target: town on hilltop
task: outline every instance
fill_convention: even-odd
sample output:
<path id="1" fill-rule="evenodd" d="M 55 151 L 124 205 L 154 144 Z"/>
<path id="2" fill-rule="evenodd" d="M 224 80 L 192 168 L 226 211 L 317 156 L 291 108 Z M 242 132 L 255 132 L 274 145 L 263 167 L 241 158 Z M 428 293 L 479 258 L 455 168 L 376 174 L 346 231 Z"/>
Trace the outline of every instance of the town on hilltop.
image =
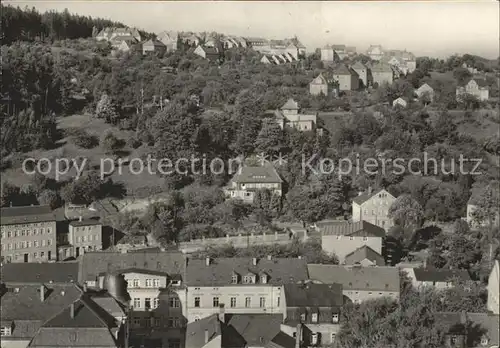
<path id="1" fill-rule="evenodd" d="M 500 164 L 499 61 L 472 54 L 452 55 L 445 59 L 419 56 L 407 49 L 373 44 L 363 50 L 346 42 L 307 48 L 294 33 L 287 38 L 246 37 L 213 32 L 162 31 L 154 34 L 107 19 L 53 11 L 44 13 L 1 4 L 2 31 L 1 231 L 0 299 L 1 348 L 439 348 L 498 348 L 500 344 Z"/>

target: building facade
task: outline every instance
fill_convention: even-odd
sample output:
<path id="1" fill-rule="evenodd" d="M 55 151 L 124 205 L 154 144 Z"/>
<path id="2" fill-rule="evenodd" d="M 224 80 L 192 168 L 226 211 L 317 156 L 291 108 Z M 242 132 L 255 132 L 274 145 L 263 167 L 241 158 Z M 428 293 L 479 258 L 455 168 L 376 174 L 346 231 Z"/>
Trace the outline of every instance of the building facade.
<path id="1" fill-rule="evenodd" d="M 209 259 L 204 260 L 188 260 L 186 282 L 188 290 L 187 295 L 187 310 L 188 322 L 196 321 L 219 312 L 220 305 L 224 305 L 226 314 L 282 314 L 282 285 L 290 283 L 307 280 L 307 265 L 304 259 L 285 259 L 227 258 Z"/>
<path id="2" fill-rule="evenodd" d="M 309 85 L 311 95 L 319 95 L 324 94 L 322 95 L 326 96 L 329 94 L 330 87 L 329 89 L 329 84 L 326 78 L 320 73 L 317 77 L 312 80 Z"/>
<path id="3" fill-rule="evenodd" d="M 262 166 L 240 166 L 237 173 L 230 181 L 228 185 L 225 189 L 226 195 L 230 198 L 239 198 L 246 202 L 253 202 L 255 194 L 258 190 L 266 189 L 269 190 L 276 199 L 281 199 L 282 191 L 282 180 L 274 168 L 270 163 Z"/>
<path id="4" fill-rule="evenodd" d="M 456 90 L 456 97 L 458 101 L 462 101 L 465 95 L 471 95 L 475 97 L 480 101 L 484 101 L 489 99 L 489 88 L 487 83 L 485 79 L 481 78 L 471 78 L 467 83 L 463 85 L 459 85 Z"/>
<path id="5" fill-rule="evenodd" d="M 342 64 L 334 69 L 333 74 L 333 79 L 338 83 L 338 87 L 340 91 L 348 91 L 355 90 L 359 89 L 359 76 L 354 70 L 349 68 L 343 64 Z"/>
<path id="6" fill-rule="evenodd" d="M 372 76 L 373 84 L 377 84 L 379 86 L 385 83 L 389 84 L 389 85 L 393 83 L 394 78 L 394 73 L 390 65 L 381 63 L 377 63 L 372 66 L 370 70 Z"/>
<path id="7" fill-rule="evenodd" d="M 1 209 L 1 239 L 2 251 L 1 256 L 2 262 L 43 262 L 54 261 L 57 259 L 56 244 L 56 218 L 49 206 L 25 206 L 23 207 L 9 207 Z"/>
<path id="8" fill-rule="evenodd" d="M 500 269 L 499 260 L 495 260 L 494 265 L 489 276 L 487 289 L 488 291 L 487 306 L 488 310 L 494 314 L 499 315 L 500 309 L 500 289 L 499 291 L 500 285 Z"/>
<path id="9" fill-rule="evenodd" d="M 373 191 L 370 187 L 365 193 L 361 193 L 353 199 L 352 206 L 352 221 L 355 222 L 363 220 L 380 227 L 388 231 L 394 224 L 393 220 L 388 215 L 390 207 L 396 199 L 394 196 L 384 189 Z"/>
<path id="10" fill-rule="evenodd" d="M 90 251 L 97 251 L 102 250 L 102 223 L 98 220 L 93 220 L 89 219 L 85 220 L 82 219 L 77 221 L 72 221 L 69 223 L 68 234 L 68 243 L 74 247 L 73 256 L 78 257 L 84 253 Z"/>

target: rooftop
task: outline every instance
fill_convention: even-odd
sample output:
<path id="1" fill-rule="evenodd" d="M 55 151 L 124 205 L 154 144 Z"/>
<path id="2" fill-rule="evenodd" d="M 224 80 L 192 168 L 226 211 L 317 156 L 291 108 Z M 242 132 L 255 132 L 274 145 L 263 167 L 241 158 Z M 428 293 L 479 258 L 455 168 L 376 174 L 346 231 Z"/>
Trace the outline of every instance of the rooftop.
<path id="1" fill-rule="evenodd" d="M 286 103 L 281 107 L 281 110 L 299 110 L 299 107 L 297 102 L 292 98 L 289 98 Z"/>
<path id="2" fill-rule="evenodd" d="M 86 226 L 101 225 L 102 223 L 97 219 L 81 219 L 83 220 L 78 220 L 72 221 L 68 224 L 71 226 L 78 227 L 82 226 Z"/>
<path id="3" fill-rule="evenodd" d="M 467 281 L 471 280 L 469 273 L 465 270 L 458 270 L 438 269 L 434 269 L 414 268 L 413 270 L 417 281 L 430 282 L 447 282 L 457 278 L 463 281 Z"/>
<path id="4" fill-rule="evenodd" d="M 284 284 L 284 291 L 287 307 L 339 307 L 343 305 L 342 284 L 317 284 L 310 282 L 312 283 L 296 284 Z"/>
<path id="5" fill-rule="evenodd" d="M 395 292 L 399 293 L 400 287 L 399 269 L 395 267 L 371 267 L 349 266 L 314 264 L 308 264 L 309 276 L 311 280 L 320 282 L 326 284 L 338 283 L 342 284 L 343 290 L 385 291 Z"/>
<path id="6" fill-rule="evenodd" d="M 245 166 L 241 167 L 241 171 L 233 177 L 231 181 L 238 183 L 281 183 L 283 182 L 276 171 L 272 165 L 265 165 L 263 166 Z"/>
<path id="7" fill-rule="evenodd" d="M 185 268 L 185 260 L 184 255 L 180 252 L 144 251 L 139 251 L 130 253 L 110 252 L 85 252 L 79 261 L 79 282 L 88 281 L 96 281 L 99 274 L 107 272 L 113 273 L 132 268 L 137 268 L 179 275 L 183 275 Z"/>
<path id="8" fill-rule="evenodd" d="M 320 229 L 322 235 L 352 236 L 355 237 L 385 237 L 386 233 L 384 229 L 380 227 L 363 220 L 353 223 L 345 221 L 337 221 L 322 225 Z"/>
<path id="9" fill-rule="evenodd" d="M 9 284 L 36 284 L 38 285 L 42 283 L 69 283 L 78 281 L 78 270 L 79 266 L 77 262 L 57 262 L 55 263 L 5 263 L 0 269 L 1 282 Z"/>
<path id="10" fill-rule="evenodd" d="M 359 205 L 361 205 L 373 197 L 385 190 L 384 189 L 372 190 L 370 189 L 359 195 L 353 199 L 353 202 Z M 386 190 L 387 194 L 391 194 L 387 192 Z"/>
<path id="11" fill-rule="evenodd" d="M 1 208 L 0 217 L 1 225 L 22 224 L 44 222 L 52 221 L 56 221 L 55 215 L 49 205 L 44 205 L 42 206 L 31 206 L 9 207 Z"/>
<path id="12" fill-rule="evenodd" d="M 185 283 L 189 286 L 221 286 L 225 285 L 230 286 L 232 283 L 232 276 L 235 273 L 243 277 L 248 274 L 260 275 L 265 274 L 268 278 L 266 283 L 271 285 L 292 283 L 308 279 L 307 264 L 304 259 L 287 258 L 263 259 L 257 260 L 256 265 L 253 265 L 253 258 L 218 258 L 210 261 L 208 267 L 205 260 L 188 260 Z"/>
<path id="13" fill-rule="evenodd" d="M 345 256 L 345 263 L 349 265 L 353 265 L 359 263 L 364 260 L 367 259 L 373 262 L 378 266 L 385 266 L 385 261 L 382 255 L 377 252 L 368 246 L 364 245 L 350 253 Z"/>

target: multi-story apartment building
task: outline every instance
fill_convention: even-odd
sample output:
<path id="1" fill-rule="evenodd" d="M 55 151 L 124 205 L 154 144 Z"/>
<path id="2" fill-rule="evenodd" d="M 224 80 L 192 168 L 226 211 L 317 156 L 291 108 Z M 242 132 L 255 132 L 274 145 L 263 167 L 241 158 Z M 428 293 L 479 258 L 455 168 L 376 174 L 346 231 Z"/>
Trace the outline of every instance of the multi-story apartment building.
<path id="1" fill-rule="evenodd" d="M 373 85 L 377 84 L 379 86 L 385 83 L 389 84 L 390 85 L 393 83 L 394 79 L 394 72 L 392 68 L 389 64 L 386 64 L 379 62 L 375 64 L 370 68 L 372 79 Z"/>
<path id="2" fill-rule="evenodd" d="M 343 64 L 341 64 L 334 68 L 333 73 L 333 80 L 338 83 L 338 87 L 340 91 L 346 91 L 357 90 L 359 87 L 359 77 L 357 73 L 352 69 Z"/>
<path id="3" fill-rule="evenodd" d="M 126 289 L 130 298 L 131 313 L 129 314 L 131 335 L 161 341 L 163 346 L 180 346 L 183 341 L 183 333 L 186 323 L 186 288 L 183 283 L 185 272 L 185 259 L 182 253 L 147 250 L 124 253 L 108 252 L 87 252 L 80 258 L 80 266 L 79 281 L 91 288 L 104 289 L 107 275 L 112 274 L 118 274 L 123 276 L 126 282 Z"/>
<path id="4" fill-rule="evenodd" d="M 99 220 L 89 219 L 84 220 L 80 218 L 78 221 L 70 221 L 68 231 L 68 243 L 74 247 L 74 256 L 78 257 L 86 252 L 102 250 L 102 225 Z"/>
<path id="5" fill-rule="evenodd" d="M 188 260 L 186 282 L 188 290 L 187 301 L 188 322 L 195 321 L 217 313 L 221 304 L 224 304 L 226 313 L 231 314 L 277 314 L 282 313 L 281 295 L 283 285 L 303 281 L 308 278 L 306 261 L 301 259 L 283 258 L 273 259 L 269 257 L 265 259 L 249 258 L 224 258 L 200 260 Z"/>
<path id="6" fill-rule="evenodd" d="M 499 261 L 495 259 L 494 265 L 489 276 L 488 283 L 488 291 L 487 306 L 488 310 L 494 314 L 499 315 L 500 313 L 500 289 L 499 291 L 500 285 L 500 268 Z"/>
<path id="7" fill-rule="evenodd" d="M 61 285 L 74 283 L 78 283 L 78 274 L 79 266 L 76 261 L 71 261 L 67 262 L 41 263 L 6 263 L 1 266 L 0 271 L 0 282 L 8 287 L 12 287 L 28 285 L 39 286 L 41 283 L 46 284 Z"/>
<path id="8" fill-rule="evenodd" d="M 283 294 L 284 320 L 280 330 L 292 337 L 297 336 L 297 327 L 300 323 L 302 330 L 302 343 L 306 346 L 329 346 L 334 344 L 336 336 L 340 329 L 340 312 L 343 305 L 343 297 L 342 286 L 339 284 L 316 284 L 308 281 L 300 284 L 287 284 L 283 286 Z"/>
<path id="9" fill-rule="evenodd" d="M 365 66 L 362 62 L 358 61 L 356 63 L 351 66 L 351 69 L 355 71 L 358 75 L 360 82 L 359 84 L 363 87 L 368 87 L 371 83 L 371 73 L 367 66 Z"/>
<path id="10" fill-rule="evenodd" d="M 266 164 L 261 166 L 240 166 L 237 173 L 230 181 L 225 190 L 226 195 L 231 198 L 238 198 L 250 203 L 253 202 L 255 192 L 261 189 L 267 189 L 280 198 L 282 194 L 282 180 L 275 169 L 271 164 Z"/>
<path id="11" fill-rule="evenodd" d="M 2 250 L 1 257 L 3 262 L 41 262 L 54 261 L 57 259 L 56 248 L 56 217 L 49 206 L 25 206 L 21 207 L 12 207 L 2 208 L 0 217 L 1 239 Z"/>
<path id="12" fill-rule="evenodd" d="M 337 283 L 342 285 L 342 289 L 343 295 L 349 298 L 352 302 L 357 303 L 367 300 L 383 297 L 389 297 L 395 299 L 399 299 L 400 291 L 400 278 L 399 269 L 395 267 L 385 267 L 387 266 L 378 267 L 344 266 L 338 265 L 308 264 L 309 277 L 312 281 L 327 284 Z"/>
<path id="13" fill-rule="evenodd" d="M 323 224 L 318 228 L 321 234 L 321 239 L 322 249 L 328 253 L 335 254 L 341 264 L 345 262 L 345 257 L 363 246 L 369 246 L 375 253 L 382 254 L 382 240 L 385 235 L 385 230 L 366 221 L 360 221 L 352 223 L 340 221 L 336 222 Z"/>
<path id="14" fill-rule="evenodd" d="M 361 193 L 353 199 L 352 206 L 352 221 L 355 222 L 363 220 L 380 227 L 388 231 L 394 224 L 393 220 L 389 218 L 388 213 L 392 204 L 396 199 L 394 196 L 384 189 L 377 190 L 373 191 L 370 187 L 367 192 Z"/>

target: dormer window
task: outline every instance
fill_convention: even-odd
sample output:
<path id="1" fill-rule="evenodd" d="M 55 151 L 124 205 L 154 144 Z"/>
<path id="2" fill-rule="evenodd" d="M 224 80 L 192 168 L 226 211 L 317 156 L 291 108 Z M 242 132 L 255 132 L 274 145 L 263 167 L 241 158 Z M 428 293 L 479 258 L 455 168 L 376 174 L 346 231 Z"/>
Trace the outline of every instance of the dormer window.
<path id="1" fill-rule="evenodd" d="M 247 284 L 251 284 L 255 283 L 255 276 L 250 274 L 245 276 L 244 275 L 243 283 Z"/>
<path id="2" fill-rule="evenodd" d="M 336 323 L 335 324 L 339 322 L 339 314 L 335 313 L 333 314 L 332 315 L 332 323 Z"/>
<path id="3" fill-rule="evenodd" d="M 2 337 L 5 336 L 11 336 L 12 334 L 12 327 L 10 326 L 2 326 L 0 330 L 1 335 Z"/>
<path id="4" fill-rule="evenodd" d="M 486 346 L 488 343 L 488 338 L 486 337 L 482 337 L 481 340 L 481 345 Z"/>
<path id="5" fill-rule="evenodd" d="M 233 274 L 231 278 L 231 283 L 233 284 L 237 284 L 238 282 L 238 275 L 234 273 Z"/>
<path id="6" fill-rule="evenodd" d="M 260 280 L 262 284 L 267 284 L 268 279 L 266 278 L 268 278 L 266 274 L 261 274 L 260 279 Z"/>
<path id="7" fill-rule="evenodd" d="M 311 318 L 312 323 L 317 323 L 318 321 L 318 313 L 312 313 Z"/>
<path id="8" fill-rule="evenodd" d="M 306 321 L 306 313 L 301 313 L 300 318 L 301 321 L 304 322 Z"/>

